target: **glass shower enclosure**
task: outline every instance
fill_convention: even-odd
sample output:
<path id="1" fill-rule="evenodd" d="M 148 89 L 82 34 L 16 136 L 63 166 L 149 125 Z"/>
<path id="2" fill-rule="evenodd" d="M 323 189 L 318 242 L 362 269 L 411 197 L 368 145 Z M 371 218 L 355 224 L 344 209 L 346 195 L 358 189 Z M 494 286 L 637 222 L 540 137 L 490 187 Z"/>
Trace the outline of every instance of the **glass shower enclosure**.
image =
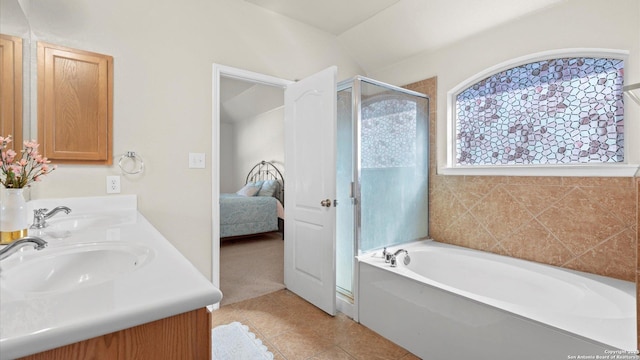
<path id="1" fill-rule="evenodd" d="M 337 84 L 337 161 L 336 254 L 337 293 L 353 300 L 354 285 L 355 255 L 428 237 L 428 187 L 429 131 L 428 126 L 429 100 L 426 95 L 363 77 L 356 77 Z"/>

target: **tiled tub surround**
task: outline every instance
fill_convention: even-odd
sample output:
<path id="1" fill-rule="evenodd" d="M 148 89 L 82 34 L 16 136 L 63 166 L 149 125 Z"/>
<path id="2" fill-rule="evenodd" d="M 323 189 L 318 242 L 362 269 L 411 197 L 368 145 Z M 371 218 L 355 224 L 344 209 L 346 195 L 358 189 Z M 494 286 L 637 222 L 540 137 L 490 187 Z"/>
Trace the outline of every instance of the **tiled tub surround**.
<path id="1" fill-rule="evenodd" d="M 406 88 L 427 94 L 431 97 L 430 130 L 430 178 L 429 205 L 430 237 L 438 241 L 616 278 L 634 282 L 636 277 L 637 211 L 637 186 L 634 178 L 612 178 L 477 176 L 445 176 L 436 174 L 436 150 L 437 88 L 436 77 L 405 86 Z"/>
<path id="2" fill-rule="evenodd" d="M 574 178 L 552 177 L 540 178 L 518 177 L 501 177 L 433 176 L 431 180 L 431 237 L 440 241 L 467 247 L 635 282 L 636 242 L 636 190 L 633 178 Z"/>
<path id="3" fill-rule="evenodd" d="M 56 348 L 206 307 L 219 301 L 222 294 L 148 222 L 137 209 L 136 195 L 114 195 L 116 196 L 35 200 L 28 203 L 28 208 L 54 208 L 61 204 L 73 209 L 70 215 L 58 215 L 46 221 L 51 225 L 43 230 L 30 230 L 30 234 L 40 236 L 48 243 L 48 247 L 38 252 L 29 249 L 2 261 L 3 276 L 0 283 L 0 359 L 11 359 Z M 100 264 L 105 262 L 103 253 L 92 253 L 95 249 L 112 248 L 132 247 L 150 249 L 149 257 L 136 269 L 110 278 L 101 272 Z M 33 268 L 40 268 L 32 264 L 48 263 L 53 259 L 61 259 L 58 266 L 42 281 L 42 285 L 52 284 L 49 290 L 25 289 L 30 282 L 15 281 L 10 276 L 14 267 L 28 264 Z M 89 272 L 85 277 L 64 276 L 65 269 L 76 269 Z M 85 249 L 81 256 L 70 260 L 63 257 L 77 247 Z M 97 270 L 87 270 L 89 263 L 99 264 Z M 119 262 L 119 269 L 126 266 L 124 262 Z M 55 284 L 68 284 L 58 289 Z M 60 224 L 68 224 L 63 229 L 59 228 Z M 114 336 L 109 341 L 115 343 Z"/>
<path id="4" fill-rule="evenodd" d="M 360 322 L 423 358 L 463 358 L 472 353 L 475 359 L 553 359 L 582 354 L 603 355 L 612 349 L 635 350 L 635 283 L 579 272 L 432 241 L 421 241 L 401 246 L 411 255 L 411 262 L 406 266 L 402 260 L 395 269 L 383 260 L 381 253 L 359 255 L 360 286 L 359 290 Z"/>
<path id="5" fill-rule="evenodd" d="M 640 261 L 637 256 L 638 250 L 638 209 L 640 185 L 634 178 L 576 177 L 445 176 L 436 174 L 436 155 L 437 87 L 437 79 L 433 77 L 404 87 L 430 96 L 430 165 L 429 218 L 430 237 L 438 241 L 610 277 L 635 282 L 640 274 Z"/>

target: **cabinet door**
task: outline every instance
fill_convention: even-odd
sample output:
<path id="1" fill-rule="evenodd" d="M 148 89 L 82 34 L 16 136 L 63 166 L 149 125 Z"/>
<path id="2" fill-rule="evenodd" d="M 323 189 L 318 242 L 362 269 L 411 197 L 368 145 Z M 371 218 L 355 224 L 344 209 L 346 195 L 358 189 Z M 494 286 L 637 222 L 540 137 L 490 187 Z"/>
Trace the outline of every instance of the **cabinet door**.
<path id="1" fill-rule="evenodd" d="M 0 34 L 0 136 L 4 137 L 8 135 L 12 135 L 14 141 L 8 145 L 15 150 L 21 149 L 23 137 L 22 132 L 23 125 L 22 122 L 23 102 L 22 98 L 23 94 L 22 81 L 22 38 Z"/>
<path id="2" fill-rule="evenodd" d="M 41 152 L 55 163 L 92 164 L 112 165 L 113 79 L 113 58 L 110 56 L 38 42 L 38 138 L 41 145 Z"/>

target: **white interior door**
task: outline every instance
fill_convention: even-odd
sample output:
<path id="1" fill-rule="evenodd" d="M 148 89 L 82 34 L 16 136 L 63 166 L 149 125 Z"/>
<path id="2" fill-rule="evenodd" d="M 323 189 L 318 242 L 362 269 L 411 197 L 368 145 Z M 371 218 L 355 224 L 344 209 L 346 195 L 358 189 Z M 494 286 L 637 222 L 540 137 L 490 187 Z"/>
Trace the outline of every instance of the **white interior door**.
<path id="1" fill-rule="evenodd" d="M 285 189 L 285 206 L 286 212 L 285 231 L 284 280 L 287 288 L 331 315 L 336 315 L 335 233 L 336 161 L 336 85 L 337 68 L 334 66 L 287 86 L 285 93 L 285 159 L 287 178 Z"/>

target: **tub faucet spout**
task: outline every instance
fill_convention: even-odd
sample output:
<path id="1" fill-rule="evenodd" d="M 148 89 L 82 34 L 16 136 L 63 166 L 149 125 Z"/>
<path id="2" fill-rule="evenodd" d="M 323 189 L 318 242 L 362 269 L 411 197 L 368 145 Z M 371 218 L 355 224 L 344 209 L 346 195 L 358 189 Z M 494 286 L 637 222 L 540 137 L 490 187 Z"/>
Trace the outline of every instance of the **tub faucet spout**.
<path id="1" fill-rule="evenodd" d="M 397 266 L 397 262 L 396 257 L 402 253 L 406 254 L 405 255 L 403 261 L 404 265 L 408 265 L 410 263 L 411 259 L 410 259 L 408 251 L 403 249 L 399 249 L 394 253 L 390 256 L 390 259 L 391 267 L 395 267 Z"/>
<path id="2" fill-rule="evenodd" d="M 42 250 L 47 246 L 47 242 L 42 239 L 38 237 L 32 236 L 27 236 L 16 240 L 10 243 L 6 246 L 0 250 L 0 261 L 8 257 L 16 252 L 22 247 L 31 245 L 37 250 Z"/>
<path id="3" fill-rule="evenodd" d="M 67 214 L 71 213 L 71 209 L 65 206 L 59 206 L 47 213 L 48 209 L 44 208 L 34 210 L 34 217 L 33 224 L 29 227 L 32 229 L 41 229 L 47 227 L 48 225 L 46 222 L 46 220 L 52 217 L 58 213 L 58 212 L 63 211 Z"/>

